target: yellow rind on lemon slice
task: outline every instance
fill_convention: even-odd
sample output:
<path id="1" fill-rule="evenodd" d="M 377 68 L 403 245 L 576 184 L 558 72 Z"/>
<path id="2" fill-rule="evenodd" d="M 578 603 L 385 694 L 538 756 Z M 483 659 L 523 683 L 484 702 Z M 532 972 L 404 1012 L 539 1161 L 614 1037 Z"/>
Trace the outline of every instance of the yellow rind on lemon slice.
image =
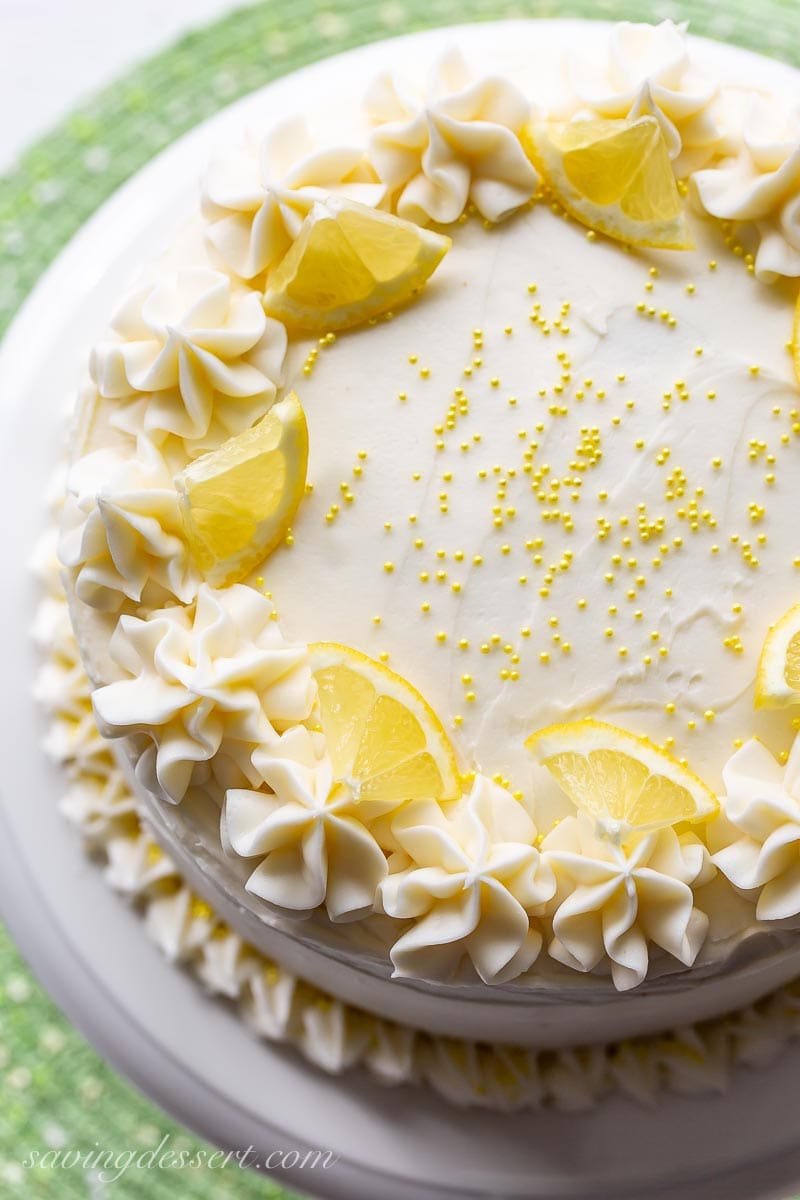
<path id="1" fill-rule="evenodd" d="M 318 686 L 320 723 L 333 768 L 336 787 L 346 788 L 365 819 L 374 819 L 392 811 L 405 802 L 418 799 L 449 800 L 460 795 L 460 778 L 453 748 L 436 714 L 416 689 L 387 667 L 350 647 L 333 643 L 312 643 L 309 648 L 312 670 Z"/>
<path id="2" fill-rule="evenodd" d="M 781 708 L 800 703 L 800 603 L 789 609 L 770 630 L 765 640 L 759 662 L 756 681 L 755 708 Z"/>
<path id="3" fill-rule="evenodd" d="M 242 580 L 284 540 L 304 494 L 308 461 L 308 430 L 304 412 L 296 393 L 275 404 L 254 427 L 226 441 L 216 450 L 194 460 L 175 480 L 188 547 L 198 569 L 213 586 L 226 587 Z"/>
<path id="4" fill-rule="evenodd" d="M 430 277 L 452 244 L 450 238 L 378 210 L 333 195 L 313 205 L 289 251 L 268 278 L 264 302 L 265 311 L 294 331 L 323 332 L 347 328 L 389 311 L 411 297 Z"/>
<path id="5" fill-rule="evenodd" d="M 592 818 L 605 835 L 623 838 L 630 833 L 664 828 L 683 821 L 696 821 L 712 815 L 719 808 L 715 795 L 696 775 L 665 751 L 647 739 L 612 725 L 589 718 L 581 721 L 555 725 L 539 730 L 526 740 L 526 746 L 549 771 L 575 806 Z"/>
<path id="6" fill-rule="evenodd" d="M 583 224 L 610 237 L 633 245 L 669 249 L 691 249 L 693 245 L 665 142 L 657 120 L 650 115 L 632 119 L 601 119 L 532 123 L 524 133 L 526 150 L 563 208 Z"/>

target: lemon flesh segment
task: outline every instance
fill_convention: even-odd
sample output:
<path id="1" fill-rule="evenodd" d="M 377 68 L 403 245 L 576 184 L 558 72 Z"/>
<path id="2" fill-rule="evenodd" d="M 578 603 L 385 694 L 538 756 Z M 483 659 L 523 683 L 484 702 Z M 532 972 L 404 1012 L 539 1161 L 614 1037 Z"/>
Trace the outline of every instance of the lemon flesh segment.
<path id="1" fill-rule="evenodd" d="M 331 197 L 314 205 L 289 251 L 269 277 L 264 302 L 265 311 L 293 330 L 316 332 L 336 330 L 359 324 L 404 302 L 428 280 L 451 245 L 451 239 L 394 216 L 344 199 Z"/>
<path id="2" fill-rule="evenodd" d="M 439 719 L 421 695 L 407 681 L 378 662 L 349 647 L 333 643 L 315 643 L 309 646 L 312 670 L 318 685 L 320 721 L 337 786 L 346 787 L 366 819 L 374 819 L 391 811 L 404 802 L 417 799 L 450 800 L 460 793 L 459 773 L 453 749 Z"/>
<path id="3" fill-rule="evenodd" d="M 755 699 L 755 708 L 781 708 L 800 703 L 800 603 L 789 609 L 770 630 L 764 642 L 757 672 Z"/>
<path id="4" fill-rule="evenodd" d="M 195 460 L 175 480 L 188 548 L 199 570 L 212 585 L 224 588 L 244 579 L 284 540 L 305 491 L 308 457 L 308 432 L 305 414 L 295 392 L 276 404 L 255 426 L 223 443 L 218 449 Z"/>
<path id="5" fill-rule="evenodd" d="M 693 247 L 682 202 L 672 170 L 667 147 L 657 121 L 652 115 L 633 119 L 606 119 L 539 123 L 529 126 L 524 139 L 528 153 L 565 209 L 584 224 L 613 238 L 630 244 L 669 249 L 689 249 Z"/>
<path id="6" fill-rule="evenodd" d="M 676 759 L 649 740 L 612 725 L 591 719 L 551 726 L 536 732 L 526 742 L 526 746 L 551 773 L 573 804 L 592 818 L 603 832 L 614 835 L 665 828 L 682 821 L 697 821 L 716 812 L 718 805 L 715 796 L 703 782 Z"/>

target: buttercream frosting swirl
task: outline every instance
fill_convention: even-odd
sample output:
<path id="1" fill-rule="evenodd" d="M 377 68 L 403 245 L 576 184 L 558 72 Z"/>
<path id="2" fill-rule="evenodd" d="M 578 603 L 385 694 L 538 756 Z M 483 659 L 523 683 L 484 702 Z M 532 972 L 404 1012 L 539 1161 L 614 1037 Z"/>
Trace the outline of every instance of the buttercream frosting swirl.
<path id="1" fill-rule="evenodd" d="M 140 827 L 136 832 L 116 833 L 110 837 L 106 845 L 107 864 L 104 872 L 106 880 L 112 888 L 132 900 L 151 899 L 158 893 L 161 886 L 174 880 L 177 874 L 173 861 L 157 846 L 144 828 Z"/>
<path id="2" fill-rule="evenodd" d="M 202 210 L 209 223 L 206 236 L 212 251 L 228 269 L 250 281 L 278 263 L 288 250 L 315 201 L 333 193 L 375 208 L 382 201 L 386 189 L 377 180 L 362 148 L 344 145 L 316 149 L 305 120 L 294 116 L 281 123 L 258 143 L 252 139 L 245 145 L 219 155 L 210 166 L 203 185 Z"/>
<path id="3" fill-rule="evenodd" d="M 277 743 L 258 748 L 252 760 L 268 791 L 233 789 L 226 794 L 223 821 L 223 840 L 238 856 L 261 859 L 246 884 L 248 891 L 280 909 L 307 914 L 322 904 L 333 921 L 353 920 L 372 910 L 376 890 L 387 870 L 386 857 L 359 816 L 358 804 L 349 788 L 334 784 L 333 769 L 319 736 L 299 727 L 289 730 Z"/>
<path id="4" fill-rule="evenodd" d="M 552 919 L 554 937 L 548 949 L 552 957 L 577 971 L 590 972 L 606 961 L 617 990 L 627 990 L 640 984 L 648 974 L 650 942 L 688 966 L 692 965 L 702 945 L 708 926 L 708 918 L 694 906 L 693 888 L 714 875 L 704 846 L 692 833 L 679 836 L 670 828 L 639 834 L 623 847 L 597 835 L 592 821 L 581 812 L 560 822 L 543 840 L 542 851 L 560 886 Z"/>
<path id="5" fill-rule="evenodd" d="M 79 831 L 87 845 L 94 847 L 102 846 L 107 839 L 120 832 L 136 818 L 136 801 L 125 782 L 111 755 L 107 754 L 104 761 L 96 760 L 92 764 L 92 771 L 79 772 L 72 778 L 61 799 L 60 810 L 72 826 Z"/>
<path id="6" fill-rule="evenodd" d="M 778 920 L 800 914 L 800 741 L 796 740 L 785 770 L 760 741 L 751 738 L 729 761 L 723 771 L 725 795 L 720 798 L 722 817 L 710 830 L 711 844 L 723 842 L 711 859 L 731 883 L 745 891 L 759 890 L 756 913 L 759 920 Z"/>
<path id="7" fill-rule="evenodd" d="M 380 904 L 389 916 L 416 922 L 393 945 L 391 955 L 395 976 L 448 981 L 467 958 L 485 983 L 498 983 L 514 978 L 528 969 L 538 956 L 544 939 L 533 917 L 541 913 L 555 891 L 554 875 L 533 844 L 536 834 L 534 823 L 523 807 L 507 790 L 479 774 L 470 792 L 447 814 L 433 801 L 420 800 L 403 807 L 393 821 L 392 831 L 401 849 L 390 861 L 390 873 L 380 886 Z"/>
<path id="8" fill-rule="evenodd" d="M 443 55 L 434 66 L 427 92 L 422 98 L 415 95 L 390 74 L 382 74 L 373 83 L 366 96 L 366 111 L 375 128 L 369 142 L 370 156 L 399 216 L 424 225 L 433 222 L 447 224 L 457 220 L 470 200 L 485 219 L 498 223 L 532 199 L 539 177 L 524 152 L 519 135 L 530 114 L 530 105 L 510 81 L 493 75 L 475 80 L 460 53 L 454 48 Z"/>
<path id="9" fill-rule="evenodd" d="M 164 895 L 155 895 L 148 907 L 145 916 L 146 931 L 168 960 L 172 962 L 188 962 L 205 947 L 219 921 L 208 905 L 198 899 L 182 881 L 174 890 L 167 890 Z"/>
<path id="10" fill-rule="evenodd" d="M 143 733 L 154 745 L 140 760 L 141 778 L 152 787 L 156 782 L 170 801 L 181 802 L 191 784 L 203 781 L 210 764 L 218 779 L 233 783 L 259 780 L 250 760 L 257 746 L 278 742 L 280 732 L 310 717 L 316 695 L 306 646 L 286 642 L 273 618 L 274 605 L 261 594 L 243 584 L 219 591 L 202 584 L 193 606 L 159 609 L 144 618 L 122 615 L 110 640 L 109 653 L 124 677 L 94 691 L 94 713 L 102 735 L 114 738 Z"/>
<path id="11" fill-rule="evenodd" d="M 172 474 L 159 449 L 145 437 L 140 437 L 135 455 L 111 449 L 99 449 L 78 460 L 70 470 L 59 549 L 61 562 L 72 570 L 77 598 L 94 609 L 115 612 L 128 600 L 157 607 L 171 597 L 188 604 L 201 583 L 184 539 L 182 521 Z"/>
<path id="12" fill-rule="evenodd" d="M 102 398 L 118 402 L 117 425 L 154 436 L 172 434 L 192 444 L 210 437 L 211 444 L 249 427 L 272 403 L 281 380 L 288 339 L 283 325 L 265 315 L 257 291 L 236 287 L 225 273 L 198 265 L 173 272 L 136 290 L 123 301 L 112 319 L 109 335 L 94 346 L 90 360 L 91 376 Z"/>
<path id="13" fill-rule="evenodd" d="M 719 90 L 716 84 L 700 75 L 691 64 L 685 26 L 666 20 L 658 24 L 619 22 L 609 33 L 606 55 L 589 58 L 576 53 L 567 57 L 568 84 L 583 109 L 607 119 L 655 115 L 661 128 L 676 174 L 683 176 L 709 162 L 725 143 L 714 112 L 714 103 Z"/>
<path id="14" fill-rule="evenodd" d="M 693 195 L 705 211 L 717 218 L 753 223 L 759 240 L 755 264 L 756 273 L 767 281 L 779 276 L 800 276 L 800 100 L 753 94 L 744 118 L 737 154 L 726 158 L 719 164 L 695 173 L 692 178 Z"/>

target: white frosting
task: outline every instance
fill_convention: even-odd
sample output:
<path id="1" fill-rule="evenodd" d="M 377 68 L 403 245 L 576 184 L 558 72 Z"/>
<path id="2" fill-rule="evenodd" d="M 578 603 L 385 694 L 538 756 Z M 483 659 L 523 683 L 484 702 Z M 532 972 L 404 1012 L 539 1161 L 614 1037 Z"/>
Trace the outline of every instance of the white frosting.
<path id="1" fill-rule="evenodd" d="M 206 773 L 197 767 L 212 762 L 219 779 L 257 781 L 250 759 L 255 748 L 278 740 L 279 731 L 309 718 L 316 695 L 305 646 L 287 643 L 273 619 L 274 605 L 253 589 L 240 585 L 219 592 L 203 584 L 191 608 L 173 607 L 153 612 L 144 618 L 122 615 L 110 642 L 110 655 L 125 677 L 97 690 L 93 697 L 95 715 L 103 736 L 114 738 L 140 732 L 153 741 L 153 749 L 139 759 L 143 779 L 153 775 L 169 800 L 179 803 L 192 783 L 202 781 Z"/>
<path id="2" fill-rule="evenodd" d="M 332 193 L 374 207 L 382 202 L 386 188 L 378 182 L 362 148 L 345 145 L 316 149 L 304 119 L 294 116 L 278 125 L 258 143 L 252 137 L 245 145 L 217 155 L 206 174 L 203 190 L 203 212 L 208 221 L 207 238 L 213 251 L 232 272 L 249 281 L 278 263 L 287 251 L 314 202 Z"/>
<path id="3" fill-rule="evenodd" d="M 173 597 L 187 604 L 195 597 L 201 579 L 193 564 L 185 540 L 173 474 L 155 444 L 141 436 L 135 452 L 126 454 L 118 450 L 98 450 L 79 459 L 70 470 L 60 544 L 60 560 L 75 573 L 75 594 L 85 605 L 106 611 L 119 611 L 126 599 L 155 607 Z"/>
<path id="4" fill-rule="evenodd" d="M 145 916 L 146 932 L 171 962 L 188 962 L 205 947 L 217 922 L 210 908 L 197 900 L 188 887 L 180 884 L 176 889 L 154 897 L 148 905 Z"/>
<path id="5" fill-rule="evenodd" d="M 219 924 L 213 929 L 213 936 L 203 940 L 200 956 L 195 965 L 196 974 L 207 990 L 213 994 L 236 1000 L 240 998 L 247 984 L 262 968 L 262 959 L 233 931 L 226 926 Z"/>
<path id="6" fill-rule="evenodd" d="M 133 822 L 137 809 L 129 787 L 125 783 L 108 750 L 102 760 L 98 757 L 91 765 L 91 770 L 84 768 L 78 771 L 65 790 L 60 803 L 60 812 L 80 834 L 88 846 L 95 848 L 103 846 L 110 837 L 123 832 Z"/>
<path id="7" fill-rule="evenodd" d="M 498 772 L 537 803 L 540 828 L 565 809 L 552 780 L 535 774 L 523 740 L 538 727 L 591 715 L 663 742 L 665 737 L 715 791 L 735 739 L 757 733 L 779 750 L 791 732 L 790 717 L 753 709 L 752 684 L 766 631 L 798 598 L 792 481 L 800 468 L 800 440 L 792 433 L 798 390 L 784 342 L 792 321 L 785 299 L 747 274 L 740 259 L 720 251 L 717 229 L 694 217 L 695 253 L 630 255 L 537 206 L 488 232 L 475 220 L 457 227 L 451 249 L 425 294 L 391 321 L 340 335 L 306 376 L 302 357 L 289 358 L 288 376 L 304 403 L 310 438 L 309 480 L 315 485 L 293 522 L 294 545 L 277 549 L 262 568 L 287 633 L 296 638 L 339 641 L 387 661 L 420 690 L 447 726 L 463 760 L 491 776 Z M 549 333 L 528 317 L 536 304 Z M 324 605 L 318 601 L 321 578 L 328 580 Z M 343 481 L 355 500 L 341 504 Z"/>
<path id="8" fill-rule="evenodd" d="M 560 892 L 552 919 L 554 937 L 548 951 L 556 960 L 585 973 L 608 961 L 615 986 L 622 991 L 636 986 L 646 978 L 649 962 L 649 942 L 656 945 L 688 967 L 693 964 L 702 945 L 708 925 L 707 916 L 694 907 L 693 887 L 713 875 L 704 846 L 693 834 L 679 836 L 670 828 L 638 836 L 624 847 L 597 836 L 592 822 L 583 814 L 566 818 L 543 840 L 542 854 L 558 880 Z"/>
<path id="9" fill-rule="evenodd" d="M 758 890 L 757 915 L 760 920 L 778 920 L 800 914 L 800 741 L 796 741 L 785 770 L 761 743 L 754 739 L 746 743 L 731 759 L 723 772 L 725 793 L 721 800 L 723 818 L 711 832 L 712 844 L 723 842 L 713 855 L 713 862 L 735 886 L 746 891 Z"/>
<path id="10" fill-rule="evenodd" d="M 101 603 L 144 602 L 142 614 L 122 617 L 110 645 L 113 669 L 94 703 L 106 734 L 132 737 L 143 787 L 176 801 L 200 787 L 224 810 L 223 843 L 232 856 L 254 860 L 248 886 L 254 904 L 314 917 L 311 936 L 336 937 L 324 920 L 347 921 L 382 907 L 350 940 L 353 958 L 402 920 L 391 955 L 397 975 L 501 984 L 528 973 L 552 924 L 551 956 L 573 970 L 609 974 L 620 989 L 643 981 L 655 945 L 661 972 L 695 963 L 708 925 L 691 892 L 709 875 L 701 844 L 668 831 L 615 848 L 569 816 L 539 856 L 529 812 L 546 828 L 567 802 L 524 750 L 525 736 L 541 725 L 591 714 L 664 740 L 715 788 L 734 737 L 753 733 L 752 678 L 765 629 L 797 594 L 790 545 L 797 523 L 790 482 L 797 455 L 796 384 L 776 326 L 783 298 L 766 296 L 731 254 L 717 264 L 718 228 L 696 216 L 697 253 L 676 255 L 624 251 L 527 202 L 537 181 L 518 140 L 529 104 L 505 78 L 469 82 L 463 62 L 452 54 L 440 62 L 426 98 L 412 101 L 386 78 L 371 91 L 373 161 L 399 212 L 424 220 L 458 219 L 468 201 L 493 220 L 523 206 L 513 223 L 459 222 L 453 248 L 432 286 L 394 318 L 290 352 L 285 378 L 298 384 L 311 431 L 311 489 L 287 540 L 261 568 L 292 644 L 278 633 L 271 606 L 254 590 L 200 591 L 196 606 L 153 609 L 153 587 L 180 597 L 181 562 L 166 551 L 170 511 L 143 536 L 138 485 L 113 529 L 98 519 L 71 555 L 86 595 Z M 198 450 L 259 414 L 273 399 L 286 342 L 263 315 L 257 293 L 208 268 L 194 268 L 147 287 L 124 305 L 91 364 L 105 419 L 153 439 L 145 464 Z M 345 789 L 336 789 L 321 740 L 306 725 L 315 697 L 304 646 L 313 639 L 341 641 L 387 659 L 423 691 L 452 733 L 460 760 L 479 774 L 472 796 L 444 809 L 424 801 L 382 818 L 381 840 Z M 618 29 L 601 89 L 582 97 L 599 111 L 656 111 L 674 154 L 720 151 L 709 113 L 714 89 L 696 85 L 679 29 Z M 233 209 L 241 254 L 274 252 L 265 230 L 290 241 L 325 171 L 346 185 L 343 151 L 315 158 L 280 192 L 273 167 L 292 140 L 285 127 L 262 153 L 256 184 L 214 174 L 215 202 L 248 195 L 246 207 Z M 730 941 L 750 935 L 753 905 L 744 897 Z M 778 744 L 791 718 L 769 712 L 758 717 Z M 222 877 L 241 878 L 241 863 L 226 863 L 206 822 Z M 704 967 L 731 952 L 714 933 Z M 560 969 L 551 964 L 527 981 L 548 988 Z"/>
<path id="11" fill-rule="evenodd" d="M 110 886 L 128 898 L 135 901 L 159 894 L 159 887 L 176 876 L 175 864 L 160 849 L 144 829 L 140 828 L 135 833 L 122 833 L 111 835 L 105 846 L 107 863 L 104 874 Z"/>
<path id="12" fill-rule="evenodd" d="M 570 54 L 567 59 L 567 70 L 570 86 L 582 110 L 578 115 L 618 118 L 654 115 L 659 121 L 677 175 L 682 176 L 705 165 L 724 145 L 713 106 L 719 90 L 715 83 L 699 74 L 692 64 L 686 37 L 686 27 L 666 20 L 657 25 L 620 22 L 611 30 L 605 55 Z"/>
<path id="13" fill-rule="evenodd" d="M 535 826 L 524 808 L 506 790 L 479 774 L 470 793 L 447 814 L 431 801 L 416 801 L 404 807 L 392 823 L 392 831 L 401 849 L 390 863 L 391 872 L 380 886 L 380 903 L 389 916 L 417 922 L 391 948 L 395 976 L 447 981 L 456 975 L 463 959 L 468 959 L 483 982 L 498 983 L 514 978 L 532 966 L 542 946 L 542 932 L 529 916 L 541 913 L 556 889 L 553 874 L 532 844 L 536 836 Z"/>
<path id="14" fill-rule="evenodd" d="M 184 962 L 206 988 L 237 1003 L 243 1019 L 263 1038 L 292 1045 L 326 1071 L 342 1071 L 360 1063 L 383 1083 L 425 1082 L 452 1104 L 508 1111 L 552 1105 L 566 1112 L 589 1108 L 610 1091 L 618 1090 L 639 1102 L 653 1103 L 664 1087 L 700 1094 L 723 1089 L 736 1062 L 757 1066 L 771 1062 L 788 1039 L 800 1035 L 800 994 L 796 984 L 785 987 L 757 1006 L 673 1036 L 555 1053 L 434 1038 L 351 1008 L 305 984 L 246 945 L 183 885 L 171 862 L 138 826 L 135 800 L 106 749 L 104 758 L 109 784 L 105 800 L 98 800 L 96 765 L 87 742 L 76 741 L 66 764 L 74 773 L 68 808 L 86 813 L 117 812 L 121 820 L 77 822 L 91 852 L 107 860 L 106 878 L 112 887 L 140 903 L 149 935 L 172 960 Z M 76 678 L 74 695 L 62 695 L 63 710 L 54 702 L 47 711 L 51 722 L 63 721 L 84 704 L 87 680 Z M 59 602 L 53 593 L 44 599 L 48 605 Z"/>
<path id="15" fill-rule="evenodd" d="M 745 118 L 736 155 L 723 160 L 719 165 L 695 173 L 692 179 L 693 194 L 704 210 L 719 218 L 754 223 L 759 242 L 755 263 L 756 272 L 766 280 L 781 276 L 800 276 L 800 98 L 753 95 Z"/>
<path id="16" fill-rule="evenodd" d="M 112 645 L 122 676 L 97 692 L 98 715 L 113 736 L 142 732 L 156 743 L 144 760 L 174 800 L 196 782 L 218 799 L 228 790 L 224 824 L 231 849 L 257 859 L 267 901 L 297 913 L 317 899 L 337 919 L 360 913 L 378 884 L 388 918 L 410 922 L 393 951 L 413 974 L 432 975 L 448 962 L 498 982 L 526 969 L 553 923 L 552 955 L 575 970 L 607 972 L 622 989 L 645 977 L 653 945 L 683 966 L 694 962 L 705 923 L 692 894 L 710 875 L 699 841 L 667 830 L 615 848 L 569 816 L 536 852 L 529 810 L 546 801 L 520 747 L 537 724 L 590 711 L 664 737 L 666 700 L 676 700 L 678 749 L 713 777 L 727 759 L 732 734 L 752 729 L 749 686 L 762 635 L 797 585 L 785 550 L 796 522 L 790 487 L 770 490 L 746 450 L 754 441 L 790 475 L 795 443 L 782 437 L 797 392 L 775 328 L 787 313 L 763 292 L 737 306 L 746 279 L 733 260 L 705 276 L 718 231 L 699 226 L 697 255 L 629 255 L 600 241 L 587 254 L 584 233 L 540 208 L 520 215 L 511 235 L 467 223 L 434 286 L 395 321 L 341 337 L 326 369 L 299 377 L 305 346 L 292 349 L 316 446 L 324 448 L 294 542 L 269 562 L 270 585 L 303 642 L 314 634 L 391 652 L 392 663 L 433 697 L 465 760 L 513 772 L 526 806 L 480 776 L 472 795 L 446 809 L 420 803 L 394 816 L 392 869 L 359 821 L 334 805 L 323 753 L 306 727 L 314 696 L 303 647 L 284 644 L 256 592 L 201 593 L 196 606 L 122 618 Z M 247 1003 L 255 1021 L 333 1070 L 370 1058 L 377 1043 L 387 1078 L 431 1078 L 458 1102 L 506 1107 L 550 1101 L 580 1109 L 615 1082 L 633 1094 L 651 1094 L 658 1081 L 691 1091 L 723 1085 L 737 1038 L 755 1062 L 773 1051 L 757 1017 L 610 1055 L 603 1048 L 549 1056 L 395 1037 L 381 1024 L 290 980 L 199 910 L 116 787 L 105 751 L 101 787 L 73 809 L 89 838 L 106 847 L 110 882 L 151 911 L 150 932 L 170 955 L 186 958 L 213 989 Z M 93 358 L 94 379 L 119 429 L 148 433 L 160 448 L 181 436 L 190 455 L 252 422 L 274 398 L 285 343 L 249 293 L 218 272 L 197 269 L 139 293 Z M 516 137 L 528 105 L 502 80 L 469 85 L 452 59 L 420 106 L 392 87 L 371 93 L 380 106 L 373 144 L 385 137 L 395 203 L 425 220 L 471 201 L 492 220 L 523 204 L 536 184 Z M 692 158 L 721 153 L 709 89 L 687 66 L 679 30 L 618 30 L 603 85 L 580 99 L 584 105 L 656 112 L 680 172 Z M 793 897 L 794 786 L 767 773 L 750 786 L 731 860 L 746 880 L 768 873 L 778 907 Z M 233 172 L 210 231 L 246 267 L 293 236 L 308 198 L 278 198 L 271 166 L 248 194 Z M 73 728 L 58 751 L 81 776 L 92 739 L 86 683 L 68 649 L 40 688 L 61 729 Z M 796 150 L 794 129 L 775 147 L 757 129 L 743 147 L 775 193 L 760 223 L 763 268 L 770 236 L 789 238 L 796 216 L 779 195 Z M 345 533 L 322 519 L 349 461 L 369 448 Z M 448 637 L 425 640 L 417 584 L 447 562 L 432 616 Z M 588 593 L 602 622 L 615 616 L 615 638 L 604 655 L 598 623 L 564 632 L 577 598 Z M 741 543 L 768 530 L 756 567 L 741 560 Z M 385 406 L 402 392 L 411 420 L 394 419 L 389 440 Z M 641 495 L 654 525 L 624 536 Z M 409 516 L 432 562 L 396 535 Z M 480 472 L 492 494 L 485 512 L 468 501 Z M 594 529 L 599 488 L 607 493 L 604 538 Z M 464 672 L 480 698 L 465 720 Z M 453 578 L 477 554 L 492 569 Z M 653 627 L 665 662 L 645 663 Z M 796 1029 L 796 1007 L 789 999 L 776 1020 Z M 704 299 L 696 320 L 685 296 L 690 283 Z M 444 445 L 424 444 L 421 410 Z M 704 397 L 710 387 L 724 400 L 725 421 Z M 726 806 L 728 829 L 737 811 L 735 778 Z M 743 637 L 739 658 L 721 640 L 732 632 Z M 608 555 L 618 573 L 600 598 Z M 656 470 L 660 445 L 673 456 L 663 476 Z M 346 156 L 334 151 L 325 170 L 335 177 Z M 771 737 L 780 743 L 782 716 L 768 715 Z M 543 595 L 544 572 L 567 583 Z M 710 474 L 710 452 L 725 460 L 721 476 Z M 672 389 L 669 416 L 657 407 L 663 389 Z M 500 506 L 500 532 L 481 527 Z M 39 628 L 61 630 L 53 607 Z M 559 662 L 535 674 L 545 650 Z M 288 190 L 295 197 L 307 186 L 299 173 Z M 320 605 L 320 579 L 336 580 Z M 420 503 L 419 478 L 434 484 Z"/>
<path id="17" fill-rule="evenodd" d="M 131 293 L 113 316 L 109 335 L 94 346 L 90 363 L 92 377 L 102 398 L 118 402 L 116 420 L 120 427 L 158 437 L 170 434 L 185 440 L 194 451 L 248 428 L 271 405 L 281 380 L 287 338 L 283 326 L 265 315 L 257 292 L 235 288 L 226 274 L 199 266 L 176 271 Z"/>
<path id="18" fill-rule="evenodd" d="M 226 796 L 223 821 L 223 842 L 241 857 L 261 859 L 246 885 L 249 892 L 280 909 L 306 914 L 323 903 L 332 921 L 353 920 L 372 910 L 376 889 L 386 872 L 386 857 L 359 817 L 358 804 L 349 788 L 334 786 L 331 760 L 320 752 L 320 737 L 299 726 L 252 755 L 257 772 L 271 791 L 229 790 Z"/>
<path id="19" fill-rule="evenodd" d="M 502 77 L 490 76 L 475 80 L 459 52 L 452 50 L 435 63 L 426 95 L 418 97 L 390 74 L 382 74 L 371 86 L 366 99 L 367 114 L 376 127 L 369 141 L 369 154 L 399 216 L 420 223 L 452 223 L 471 201 L 484 218 L 493 222 L 502 221 L 532 198 L 539 178 L 523 151 L 519 135 L 530 114 L 530 105 L 519 90 Z"/>

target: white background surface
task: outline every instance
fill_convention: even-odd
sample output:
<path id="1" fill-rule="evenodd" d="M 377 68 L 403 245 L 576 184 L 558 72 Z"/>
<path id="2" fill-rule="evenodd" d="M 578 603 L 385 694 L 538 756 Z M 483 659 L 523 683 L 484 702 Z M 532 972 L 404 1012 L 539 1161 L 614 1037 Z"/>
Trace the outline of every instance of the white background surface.
<path id="1" fill-rule="evenodd" d="M 85 95 L 117 78 L 138 61 L 145 59 L 192 29 L 256 0 L 0 0 L 0 173 L 9 168 L 25 145 L 45 132 Z"/>

